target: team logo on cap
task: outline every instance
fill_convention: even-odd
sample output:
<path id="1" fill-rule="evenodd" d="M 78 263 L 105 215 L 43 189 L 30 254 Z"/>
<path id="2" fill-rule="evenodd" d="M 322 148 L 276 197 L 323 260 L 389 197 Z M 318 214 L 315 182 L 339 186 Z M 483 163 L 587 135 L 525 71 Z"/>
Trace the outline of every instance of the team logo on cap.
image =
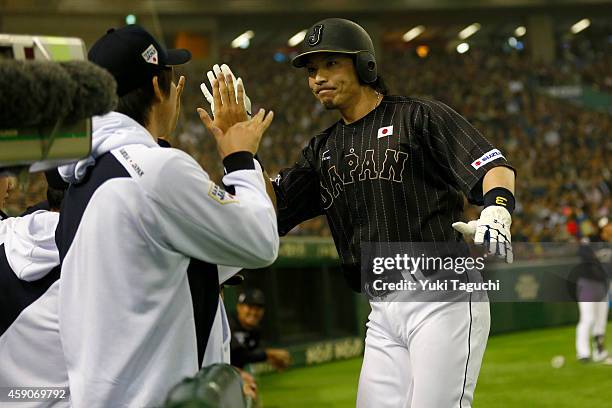
<path id="1" fill-rule="evenodd" d="M 143 57 L 146 62 L 152 64 L 159 65 L 158 54 L 158 52 L 152 43 L 142 54 Z"/>
<path id="2" fill-rule="evenodd" d="M 321 40 L 323 27 L 324 26 L 319 24 L 314 26 L 311 33 L 307 36 L 306 40 L 307 44 L 311 47 L 317 45 Z"/>

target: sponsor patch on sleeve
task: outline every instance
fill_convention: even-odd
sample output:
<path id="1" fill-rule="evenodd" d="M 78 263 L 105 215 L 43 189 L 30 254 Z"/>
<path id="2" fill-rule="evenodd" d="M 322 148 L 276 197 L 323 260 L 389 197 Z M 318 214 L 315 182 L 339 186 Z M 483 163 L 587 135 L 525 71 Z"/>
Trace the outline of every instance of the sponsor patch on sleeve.
<path id="1" fill-rule="evenodd" d="M 214 183 L 211 183 L 208 194 L 214 200 L 221 204 L 237 203 L 238 199 L 234 195 L 230 194 L 222 188 Z"/>
<path id="2" fill-rule="evenodd" d="M 505 158 L 498 149 L 493 149 L 486 153 L 481 157 L 473 162 L 471 164 L 474 169 L 478 169 L 484 165 L 490 162 L 501 158 Z"/>

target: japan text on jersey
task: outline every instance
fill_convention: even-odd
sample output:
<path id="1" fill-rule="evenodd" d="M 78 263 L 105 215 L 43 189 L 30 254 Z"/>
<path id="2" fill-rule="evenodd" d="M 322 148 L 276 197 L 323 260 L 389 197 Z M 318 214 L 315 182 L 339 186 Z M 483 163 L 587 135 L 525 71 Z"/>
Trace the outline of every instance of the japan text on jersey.
<path id="1" fill-rule="evenodd" d="M 322 214 L 326 216 L 343 264 L 359 264 L 361 242 L 410 242 L 455 241 L 460 239 L 450 225 L 461 217 L 465 194 L 472 203 L 482 203 L 481 181 L 488 170 L 499 165 L 509 166 L 501 153 L 463 117 L 447 106 L 439 102 L 387 95 L 378 107 L 356 122 L 347 125 L 341 120 L 312 139 L 302 152 L 296 164 L 291 168 L 283 170 L 275 183 L 279 213 L 279 232 L 283 235 L 300 222 Z M 482 164 L 475 166 L 471 165 L 479 159 Z"/>

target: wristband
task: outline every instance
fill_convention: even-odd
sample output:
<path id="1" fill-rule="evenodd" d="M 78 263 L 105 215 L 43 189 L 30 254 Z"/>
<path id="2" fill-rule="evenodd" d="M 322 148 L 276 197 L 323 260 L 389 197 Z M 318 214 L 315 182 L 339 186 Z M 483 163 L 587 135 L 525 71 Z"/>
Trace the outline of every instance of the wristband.
<path id="1" fill-rule="evenodd" d="M 515 198 L 511 191 L 505 188 L 501 187 L 495 187 L 487 192 L 484 196 L 484 207 L 492 206 L 494 205 L 503 207 L 507 209 L 510 214 L 512 214 L 515 208 Z"/>
<path id="2" fill-rule="evenodd" d="M 248 170 L 254 170 L 255 166 L 253 160 L 253 154 L 249 152 L 245 151 L 241 151 L 230 154 L 223 159 L 223 165 L 227 174 L 228 174 L 234 171 L 247 169 Z"/>

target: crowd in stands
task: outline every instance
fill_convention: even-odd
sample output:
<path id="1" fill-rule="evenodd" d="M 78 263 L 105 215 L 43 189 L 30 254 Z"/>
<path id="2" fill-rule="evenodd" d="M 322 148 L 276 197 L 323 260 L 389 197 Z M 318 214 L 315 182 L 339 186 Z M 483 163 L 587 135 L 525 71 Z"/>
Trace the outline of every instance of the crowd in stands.
<path id="1" fill-rule="evenodd" d="M 513 228 L 515 241 L 564 241 L 596 234 L 596 221 L 610 213 L 612 177 L 609 164 L 612 151 L 612 121 L 609 113 L 587 110 L 569 101 L 552 98 L 542 92 L 542 86 L 580 84 L 583 71 L 566 64 L 556 68 L 534 63 L 517 55 L 501 55 L 473 52 L 468 55 L 446 55 L 422 60 L 400 51 L 385 56 L 385 65 L 409 67 L 412 72 L 409 77 L 400 70 L 387 69 L 390 88 L 401 94 L 434 98 L 445 102 L 463 115 L 495 145 L 500 147 L 517 170 L 517 194 L 518 204 Z M 475 217 L 478 213 L 471 209 L 470 214 Z"/>
<path id="2" fill-rule="evenodd" d="M 466 54 L 431 54 L 422 60 L 411 50 L 385 49 L 379 57 L 379 69 L 392 94 L 435 99 L 446 103 L 465 117 L 507 156 L 517 171 L 517 207 L 513 221 L 513 241 L 567 241 L 592 235 L 597 231 L 597 219 L 610 215 L 612 179 L 609 166 L 612 150 L 612 119 L 609 112 L 585 109 L 572 101 L 550 97 L 542 91 L 542 87 L 573 84 L 591 86 L 600 91 L 612 92 L 612 82 L 609 71 L 609 58 L 578 64 L 567 61 L 551 65 L 536 64 L 520 54 L 491 53 L 472 50 Z M 235 73 L 242 77 L 255 112 L 261 107 L 275 111 L 275 119 L 261 143 L 259 156 L 272 178 L 281 169 L 292 165 L 309 139 L 338 120 L 337 112 L 326 112 L 309 91 L 305 71 L 292 68 L 287 60 L 279 62 L 273 59 L 271 50 L 247 49 L 222 51 L 219 62 L 228 63 Z M 195 111 L 196 106 L 208 106 L 199 89 L 208 67 L 195 62 L 186 67 L 187 82 L 180 123 L 172 144 L 190 153 L 218 182 L 223 174 L 212 137 L 207 134 Z M 10 201 L 14 208 L 23 208 L 44 195 L 44 180 L 35 176 L 22 194 L 14 194 Z M 295 228 L 292 234 L 329 236 L 324 218 L 320 217 Z M 477 218 L 478 208 L 469 207 L 465 219 Z"/>

